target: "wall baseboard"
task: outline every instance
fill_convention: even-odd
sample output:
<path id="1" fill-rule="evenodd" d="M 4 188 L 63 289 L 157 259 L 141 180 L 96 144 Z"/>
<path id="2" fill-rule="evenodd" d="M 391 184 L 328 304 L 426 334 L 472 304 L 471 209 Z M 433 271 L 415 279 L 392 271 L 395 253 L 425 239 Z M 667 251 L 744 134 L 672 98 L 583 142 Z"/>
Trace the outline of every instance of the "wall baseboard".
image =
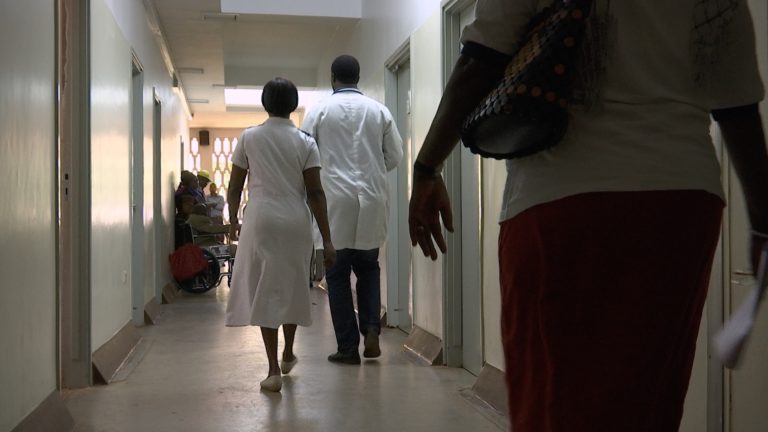
<path id="1" fill-rule="evenodd" d="M 61 398 L 58 390 L 55 390 L 34 410 L 20 423 L 11 432 L 68 432 L 74 429 L 75 422 Z"/>
<path id="2" fill-rule="evenodd" d="M 162 296 L 162 304 L 169 304 L 173 302 L 177 296 L 178 290 L 173 284 L 169 283 L 163 287 Z"/>
<path id="3" fill-rule="evenodd" d="M 94 352 L 92 358 L 94 373 L 94 379 L 103 383 L 108 384 L 113 381 L 115 374 L 141 339 L 140 335 L 132 323 L 130 321 L 108 341 Z"/>
<path id="4" fill-rule="evenodd" d="M 157 298 L 153 297 L 145 306 L 144 311 L 144 319 L 146 324 L 154 325 L 157 321 L 157 318 L 161 315 L 162 311 L 161 305 Z"/>
<path id="5" fill-rule="evenodd" d="M 404 351 L 408 357 L 417 363 L 429 366 L 434 365 L 442 365 L 442 341 L 437 337 L 415 325 L 404 343 Z"/>

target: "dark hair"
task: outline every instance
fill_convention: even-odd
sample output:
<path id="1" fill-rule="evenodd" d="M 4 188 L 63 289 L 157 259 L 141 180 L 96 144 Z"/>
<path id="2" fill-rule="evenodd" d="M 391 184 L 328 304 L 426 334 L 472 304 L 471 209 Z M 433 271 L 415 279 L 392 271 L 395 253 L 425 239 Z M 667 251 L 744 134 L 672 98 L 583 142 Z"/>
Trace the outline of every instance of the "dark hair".
<path id="1" fill-rule="evenodd" d="M 267 112 L 272 115 L 286 117 L 292 113 L 298 106 L 298 92 L 296 86 L 289 80 L 278 77 L 271 80 L 264 86 L 261 98 L 262 104 Z"/>
<path id="2" fill-rule="evenodd" d="M 331 66 L 331 72 L 334 78 L 339 81 L 346 84 L 357 84 L 359 80 L 360 70 L 360 65 L 355 57 L 348 55 L 339 55 L 333 62 Z"/>

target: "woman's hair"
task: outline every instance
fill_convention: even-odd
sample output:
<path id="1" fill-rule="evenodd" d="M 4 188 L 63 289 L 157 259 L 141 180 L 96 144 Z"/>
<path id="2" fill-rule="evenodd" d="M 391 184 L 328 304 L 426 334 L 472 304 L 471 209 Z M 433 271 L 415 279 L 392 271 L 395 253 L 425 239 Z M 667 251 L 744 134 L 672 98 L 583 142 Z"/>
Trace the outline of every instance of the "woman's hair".
<path id="1" fill-rule="evenodd" d="M 331 68 L 331 72 L 334 78 L 344 84 L 357 84 L 359 80 L 360 66 L 356 58 L 349 55 L 339 55 L 333 62 Z"/>
<path id="2" fill-rule="evenodd" d="M 289 80 L 279 77 L 271 80 L 264 86 L 261 97 L 262 103 L 265 109 L 269 114 L 282 117 L 286 117 L 292 113 L 298 106 L 298 92 L 296 86 Z"/>

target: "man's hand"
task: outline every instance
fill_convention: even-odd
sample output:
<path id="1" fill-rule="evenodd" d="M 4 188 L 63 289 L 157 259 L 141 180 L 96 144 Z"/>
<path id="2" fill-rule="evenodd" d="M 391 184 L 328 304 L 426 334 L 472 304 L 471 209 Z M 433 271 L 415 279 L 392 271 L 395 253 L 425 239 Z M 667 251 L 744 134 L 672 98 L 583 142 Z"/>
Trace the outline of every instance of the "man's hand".
<path id="1" fill-rule="evenodd" d="M 326 242 L 323 247 L 323 254 L 324 266 L 326 271 L 331 268 L 335 264 L 336 260 L 336 251 L 332 243 Z"/>
<path id="2" fill-rule="evenodd" d="M 237 241 L 239 239 L 240 225 L 236 223 L 231 223 L 229 229 L 229 237 L 231 242 Z"/>
<path id="3" fill-rule="evenodd" d="M 425 256 L 429 256 L 433 260 L 437 259 L 437 253 L 433 239 L 442 253 L 448 251 L 442 232 L 441 219 L 447 230 L 453 233 L 452 214 L 448 194 L 441 175 L 427 176 L 414 172 L 412 192 L 409 207 L 409 231 L 413 247 L 419 244 Z"/>

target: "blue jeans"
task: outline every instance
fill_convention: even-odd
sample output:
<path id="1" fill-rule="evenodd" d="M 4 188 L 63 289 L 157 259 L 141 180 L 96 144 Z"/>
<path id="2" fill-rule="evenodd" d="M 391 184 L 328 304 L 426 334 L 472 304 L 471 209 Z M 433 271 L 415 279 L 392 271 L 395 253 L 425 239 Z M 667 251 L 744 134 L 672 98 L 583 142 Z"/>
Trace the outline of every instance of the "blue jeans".
<path id="1" fill-rule="evenodd" d="M 370 250 L 345 249 L 337 250 L 336 264 L 326 271 L 326 279 L 328 286 L 330 310 L 337 341 L 338 353 L 357 353 L 360 340 L 360 334 L 366 335 L 370 332 L 380 333 L 380 269 L 378 261 L 379 248 Z M 352 270 L 357 278 L 356 286 L 359 322 L 355 315 L 350 278 Z"/>

